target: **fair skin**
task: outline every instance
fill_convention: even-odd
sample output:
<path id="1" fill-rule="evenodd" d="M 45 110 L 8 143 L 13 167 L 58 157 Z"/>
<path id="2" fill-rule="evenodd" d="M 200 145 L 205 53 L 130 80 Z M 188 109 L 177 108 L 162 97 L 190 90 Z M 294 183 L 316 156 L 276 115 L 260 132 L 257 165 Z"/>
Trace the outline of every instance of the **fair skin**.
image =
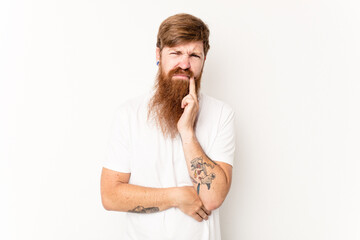
<path id="1" fill-rule="evenodd" d="M 166 188 L 150 188 L 129 184 L 131 173 L 122 173 L 103 168 L 101 179 L 101 190 L 102 202 L 105 209 L 116 211 L 132 211 L 140 206 L 144 208 L 144 212 L 162 211 L 172 207 L 178 208 L 183 212 L 198 221 L 207 220 L 212 210 L 218 208 L 224 200 L 230 188 L 232 173 L 232 166 L 228 164 L 212 160 L 207 157 L 197 140 L 194 128 L 195 120 L 199 110 L 199 105 L 195 90 L 195 84 L 194 79 L 184 75 L 173 76 L 173 80 L 180 79 L 188 79 L 190 88 L 189 94 L 182 101 L 182 108 L 184 108 L 184 112 L 178 123 L 178 129 L 182 140 L 184 153 L 188 168 L 189 174 L 193 181 L 193 186 Z M 203 49 L 203 43 L 201 42 L 192 42 L 173 47 L 164 47 L 161 52 L 157 47 L 156 54 L 156 61 L 162 61 L 162 67 L 166 73 L 177 67 L 191 70 L 194 74 L 195 78 L 200 75 L 206 58 Z M 194 175 L 194 169 L 191 162 L 195 160 L 201 163 L 202 169 L 195 169 L 195 172 L 201 172 L 198 176 Z"/>
<path id="2" fill-rule="evenodd" d="M 211 210 L 218 208 L 224 200 L 230 188 L 232 175 L 232 166 L 226 163 L 215 161 L 207 157 L 207 156 L 200 145 L 195 134 L 194 125 L 197 115 L 199 109 L 199 105 L 195 90 L 195 82 L 192 77 L 190 80 L 190 92 L 182 101 L 182 108 L 184 108 L 184 112 L 177 125 L 182 141 L 186 161 L 188 168 L 189 174 L 198 193 L 205 207 Z"/>
<path id="3" fill-rule="evenodd" d="M 199 76 L 206 59 L 203 49 L 203 44 L 200 40 L 195 42 L 191 42 L 172 47 L 164 47 L 161 52 L 159 48 L 156 48 L 156 61 L 161 61 L 162 67 L 165 72 L 168 72 L 173 69 L 180 66 L 183 70 L 187 69 L 191 70 L 194 74 L 194 76 Z M 175 79 L 180 78 L 189 80 L 189 76 L 180 75 L 176 75 L 172 78 Z"/>

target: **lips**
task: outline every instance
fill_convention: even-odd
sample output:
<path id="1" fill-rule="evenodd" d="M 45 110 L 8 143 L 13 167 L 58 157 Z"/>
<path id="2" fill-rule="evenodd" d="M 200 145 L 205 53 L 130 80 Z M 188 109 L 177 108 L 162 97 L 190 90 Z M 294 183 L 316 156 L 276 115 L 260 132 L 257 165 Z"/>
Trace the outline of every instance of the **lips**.
<path id="1" fill-rule="evenodd" d="M 175 74 L 172 76 L 177 77 L 188 78 L 189 80 L 190 76 L 189 75 L 181 74 Z"/>

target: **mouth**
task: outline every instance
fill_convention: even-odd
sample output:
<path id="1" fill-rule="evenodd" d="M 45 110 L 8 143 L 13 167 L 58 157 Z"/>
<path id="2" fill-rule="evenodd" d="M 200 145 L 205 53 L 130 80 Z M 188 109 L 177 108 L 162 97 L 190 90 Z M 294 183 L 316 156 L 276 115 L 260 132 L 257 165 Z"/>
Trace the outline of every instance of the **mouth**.
<path id="1" fill-rule="evenodd" d="M 185 74 L 174 74 L 173 77 L 175 78 L 190 79 L 190 76 Z"/>

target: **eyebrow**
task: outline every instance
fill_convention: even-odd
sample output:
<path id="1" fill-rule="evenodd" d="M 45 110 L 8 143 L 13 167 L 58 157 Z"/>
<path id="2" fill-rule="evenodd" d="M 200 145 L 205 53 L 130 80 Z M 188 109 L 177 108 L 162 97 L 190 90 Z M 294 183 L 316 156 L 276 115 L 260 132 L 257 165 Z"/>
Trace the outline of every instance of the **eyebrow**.
<path id="1" fill-rule="evenodd" d="M 200 52 L 194 51 L 193 53 L 192 51 L 190 55 L 195 54 L 196 55 L 203 56 L 202 52 Z M 182 51 L 175 48 L 170 48 L 170 51 L 174 51 L 180 53 L 182 53 Z"/>
<path id="2" fill-rule="evenodd" d="M 194 52 L 191 54 L 195 54 L 201 56 L 203 54 L 199 52 Z"/>

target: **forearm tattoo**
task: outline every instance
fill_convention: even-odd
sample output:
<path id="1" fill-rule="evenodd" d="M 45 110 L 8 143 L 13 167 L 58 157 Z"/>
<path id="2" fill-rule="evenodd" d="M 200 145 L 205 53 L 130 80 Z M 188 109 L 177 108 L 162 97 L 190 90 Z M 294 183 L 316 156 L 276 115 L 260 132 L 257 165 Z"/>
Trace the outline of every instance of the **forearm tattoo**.
<path id="1" fill-rule="evenodd" d="M 157 207 L 153 207 L 145 208 L 142 206 L 138 206 L 133 209 L 128 211 L 128 212 L 135 213 L 154 213 L 159 211 L 159 208 Z"/>
<path id="2" fill-rule="evenodd" d="M 197 184 L 198 183 L 194 178 L 190 176 L 191 179 L 194 184 Z"/>
<path id="3" fill-rule="evenodd" d="M 206 185 L 208 190 L 210 189 L 212 181 L 216 177 L 215 173 L 210 172 L 210 173 L 207 172 L 208 168 L 209 168 L 213 169 L 215 165 L 217 165 L 214 161 L 210 161 L 215 164 L 213 165 L 209 163 L 205 162 L 204 162 L 202 157 L 198 157 L 192 160 L 191 161 L 191 171 L 193 171 L 193 177 L 191 177 L 192 180 L 194 184 L 197 184 L 197 191 L 198 195 L 200 191 L 200 186 L 204 184 Z"/>

